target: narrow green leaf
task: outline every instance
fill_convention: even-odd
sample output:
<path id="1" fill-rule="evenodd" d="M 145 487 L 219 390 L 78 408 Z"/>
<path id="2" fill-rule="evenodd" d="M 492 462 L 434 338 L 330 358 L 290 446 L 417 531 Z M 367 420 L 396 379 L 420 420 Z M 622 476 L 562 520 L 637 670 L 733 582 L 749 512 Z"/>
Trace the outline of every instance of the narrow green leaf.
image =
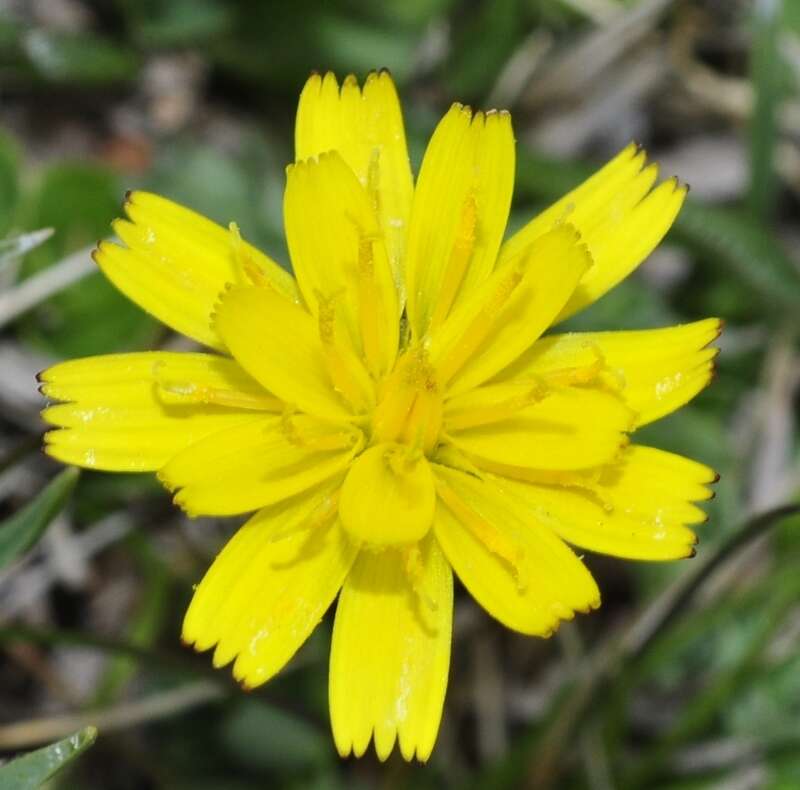
<path id="1" fill-rule="evenodd" d="M 752 47 L 750 72 L 755 95 L 755 102 L 750 123 L 750 154 L 751 180 L 748 198 L 749 210 L 762 219 L 768 216 L 773 203 L 776 190 L 776 174 L 773 161 L 776 138 L 776 123 L 777 109 L 782 97 L 781 64 L 778 48 L 778 42 L 782 18 L 783 0 L 755 0 L 753 14 Z"/>
<path id="2" fill-rule="evenodd" d="M 301 770 L 312 766 L 324 764 L 331 754 L 327 733 L 302 718 L 257 699 L 243 699 L 231 709 L 222 722 L 220 736 L 222 744 L 237 762 L 253 771 L 286 770 L 292 769 Z"/>
<path id="3" fill-rule="evenodd" d="M 20 156 L 16 142 L 4 131 L 0 128 L 0 234 L 5 234 L 12 225 L 14 212 L 16 208 L 19 196 L 19 176 L 18 172 Z M 0 30 L 0 40 L 2 35 Z"/>
<path id="4" fill-rule="evenodd" d="M 795 576 L 791 581 L 778 589 L 777 594 L 760 615 L 759 625 L 746 641 L 733 665 L 721 671 L 683 708 L 670 727 L 650 747 L 641 749 L 636 763 L 622 783 L 627 788 L 646 788 L 660 785 L 655 779 L 669 762 L 676 749 L 705 731 L 716 716 L 728 706 L 751 677 L 756 664 L 775 634 L 784 624 L 788 613 L 794 608 L 800 587 Z"/>
<path id="5" fill-rule="evenodd" d="M 577 678 L 559 694 L 542 727 L 531 731 L 521 738 L 518 747 L 505 759 L 489 765 L 471 786 L 476 790 L 518 787 L 522 785 L 540 788 L 559 787 L 558 778 L 564 767 L 563 751 L 576 741 L 576 732 L 618 695 L 625 692 L 630 674 L 647 655 L 656 641 L 667 637 L 684 612 L 688 612 L 696 596 L 716 570 L 760 537 L 788 519 L 800 515 L 800 503 L 782 506 L 753 517 L 713 550 L 678 583 L 668 588 L 645 609 L 624 632 L 614 632 L 596 647 Z M 796 598 L 796 588 L 792 587 L 791 592 Z"/>
<path id="6" fill-rule="evenodd" d="M 143 577 L 142 593 L 125 627 L 125 636 L 128 642 L 145 650 L 152 647 L 169 614 L 171 577 L 167 568 L 144 537 L 134 534 L 128 540 L 129 550 L 136 558 Z M 141 662 L 128 655 L 118 655 L 110 660 L 102 678 L 98 682 L 93 701 L 96 706 L 106 706 L 116 699 L 139 668 Z"/>
<path id="7" fill-rule="evenodd" d="M 52 356 L 66 358 L 129 350 L 150 346 L 155 324 L 146 314 L 118 291 L 99 270 L 53 295 L 21 320 L 19 325 L 25 340 L 41 348 Z M 59 262 L 82 247 L 91 245 L 108 234 L 110 219 L 119 214 L 119 201 L 122 189 L 118 174 L 98 163 L 61 161 L 47 168 L 26 203 L 26 211 L 20 216 L 19 225 L 28 228 L 52 227 L 55 232 L 49 240 L 27 255 L 21 273 L 23 279 Z"/>
<path id="8" fill-rule="evenodd" d="M 797 306 L 800 301 L 800 275 L 793 263 L 772 234 L 759 222 L 749 215 L 733 209 L 710 206 L 687 201 L 674 224 L 673 238 L 692 248 L 713 266 L 724 270 L 749 289 L 763 305 L 771 310 L 778 308 L 783 315 L 796 317 Z"/>
<path id="9" fill-rule="evenodd" d="M 66 469 L 55 478 L 29 503 L 0 524 L 0 569 L 7 566 L 34 545 L 54 518 L 64 506 L 79 476 L 78 469 L 71 467 Z"/>
<path id="10" fill-rule="evenodd" d="M 23 38 L 22 45 L 29 61 L 39 75 L 45 79 L 56 82 L 76 82 L 88 84 L 120 82 L 135 79 L 140 61 L 131 48 L 114 41 L 86 33 L 70 33 L 36 28 L 29 31 Z"/>
<path id="11" fill-rule="evenodd" d="M 463 12 L 456 17 L 458 21 L 454 33 L 455 45 L 446 71 L 448 87 L 453 95 L 470 99 L 485 94 L 491 87 L 498 73 L 511 56 L 519 43 L 525 29 L 523 22 L 524 5 L 517 0 L 497 0 L 492 3 L 476 4 L 473 13 Z"/>
<path id="12" fill-rule="evenodd" d="M 12 262 L 22 257 L 28 252 L 46 241 L 53 235 L 53 228 L 43 228 L 38 230 L 12 236 L 6 239 L 0 240 L 0 269 Z"/>
<path id="13" fill-rule="evenodd" d="M 46 781 L 52 777 L 95 742 L 97 735 L 96 728 L 89 726 L 62 740 L 17 758 L 0 768 L 0 790 L 37 790 Z"/>
<path id="14" fill-rule="evenodd" d="M 136 38 L 147 47 L 156 48 L 196 45 L 213 37 L 228 33 L 233 21 L 232 9 L 217 0 L 174 0 L 169 3 L 158 4 L 150 8 L 141 3 L 132 3 L 128 6 L 135 27 L 134 32 Z"/>

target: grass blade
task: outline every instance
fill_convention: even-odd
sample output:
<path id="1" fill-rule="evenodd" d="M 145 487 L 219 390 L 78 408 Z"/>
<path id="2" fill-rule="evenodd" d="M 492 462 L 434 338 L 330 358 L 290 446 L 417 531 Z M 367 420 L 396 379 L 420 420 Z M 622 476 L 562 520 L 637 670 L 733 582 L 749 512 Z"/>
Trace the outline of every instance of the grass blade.
<path id="1" fill-rule="evenodd" d="M 800 513 L 800 503 L 782 506 L 753 517 L 649 605 L 623 633 L 615 632 L 591 652 L 584 668 L 573 685 L 562 694 L 543 731 L 522 740 L 520 751 L 506 760 L 500 772 L 497 766 L 490 766 L 474 785 L 475 790 L 486 787 L 498 788 L 523 786 L 540 789 L 558 786 L 559 773 L 564 767 L 563 753 L 575 743 L 575 734 L 606 701 L 614 698 L 619 683 L 624 682 L 632 667 L 645 657 L 655 640 L 663 637 L 683 611 L 687 610 L 705 584 L 721 566 L 761 536 Z"/>
<path id="2" fill-rule="evenodd" d="M 0 768 L 0 790 L 35 790 L 88 748 L 95 742 L 97 735 L 96 728 L 89 726 L 62 740 L 17 758 Z"/>
<path id="3" fill-rule="evenodd" d="M 54 232 L 52 228 L 43 228 L 38 230 L 13 236 L 9 238 L 0 240 L 0 269 L 12 262 L 20 258 L 43 243 L 52 236 Z"/>
<path id="4" fill-rule="evenodd" d="M 0 569 L 8 566 L 36 543 L 54 518 L 61 511 L 69 497 L 79 476 L 78 469 L 71 467 L 63 471 L 55 478 L 29 503 L 0 524 Z"/>
<path id="5" fill-rule="evenodd" d="M 750 125 L 750 185 L 748 199 L 748 207 L 755 216 L 763 219 L 768 216 L 773 204 L 777 186 L 774 159 L 777 108 L 781 99 L 781 65 L 778 48 L 778 40 L 781 27 L 783 0 L 756 0 L 753 13 L 753 47 L 751 55 L 751 77 L 755 94 L 755 103 Z"/>
<path id="6" fill-rule="evenodd" d="M 713 679 L 705 689 L 689 702 L 668 731 L 659 737 L 654 746 L 642 750 L 638 760 L 625 779 L 623 785 L 631 790 L 656 786 L 659 774 L 668 764 L 675 750 L 688 742 L 706 728 L 748 680 L 775 633 L 785 624 L 787 616 L 795 606 L 800 588 L 799 581 L 795 578 L 778 588 L 776 595 L 768 604 L 762 614 L 760 625 L 750 637 L 737 660 Z"/>

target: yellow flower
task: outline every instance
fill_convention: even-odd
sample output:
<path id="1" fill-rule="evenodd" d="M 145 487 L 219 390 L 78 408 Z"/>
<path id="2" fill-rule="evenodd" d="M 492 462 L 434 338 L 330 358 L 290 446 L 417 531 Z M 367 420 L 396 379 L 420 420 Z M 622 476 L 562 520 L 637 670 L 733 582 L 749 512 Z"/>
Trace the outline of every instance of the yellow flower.
<path id="1" fill-rule="evenodd" d="M 283 212 L 294 277 L 242 239 L 234 223 L 227 230 L 162 197 L 139 191 L 129 195 L 114 230 L 125 246 L 103 242 L 94 255 L 99 267 L 120 290 L 168 326 L 219 353 L 131 353 L 65 362 L 43 373 L 43 394 L 61 403 L 45 409 L 47 453 L 65 462 L 110 471 L 155 471 L 189 515 L 230 515 L 257 511 L 220 553 L 196 591 L 184 624 L 183 638 L 201 652 L 214 647 L 213 665 L 227 666 L 246 689 L 259 685 L 281 670 L 338 596 L 330 663 L 330 707 L 334 739 L 341 755 L 364 753 L 373 737 L 377 756 L 385 760 L 398 740 L 403 757 L 427 761 L 437 736 L 448 674 L 453 603 L 453 570 L 480 605 L 505 625 L 524 634 L 549 636 L 562 620 L 600 605 L 594 578 L 566 544 L 632 559 L 663 560 L 690 556 L 697 538 L 688 527 L 705 519 L 693 502 L 709 498 L 713 471 L 689 459 L 629 442 L 629 433 L 683 405 L 709 382 L 720 323 L 714 319 L 659 330 L 545 335 L 545 330 L 599 298 L 634 269 L 665 236 L 687 192 L 675 179 L 656 184 L 657 168 L 631 145 L 583 184 L 503 242 L 513 187 L 514 143 L 509 114 L 481 113 L 455 103 L 436 128 L 414 186 L 396 91 L 388 73 L 372 73 L 362 89 L 351 75 L 340 87 L 332 74 L 310 77 L 300 97 L 296 128 L 296 163 L 288 168 Z"/>

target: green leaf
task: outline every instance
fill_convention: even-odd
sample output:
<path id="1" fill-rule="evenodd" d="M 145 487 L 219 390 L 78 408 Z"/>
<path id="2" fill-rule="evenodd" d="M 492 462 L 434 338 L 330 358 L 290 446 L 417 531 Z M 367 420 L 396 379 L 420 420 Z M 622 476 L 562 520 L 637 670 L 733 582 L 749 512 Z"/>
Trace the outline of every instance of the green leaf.
<path id="1" fill-rule="evenodd" d="M 691 608 L 698 594 L 716 571 L 762 536 L 788 519 L 798 517 L 800 505 L 794 504 L 777 508 L 755 516 L 738 528 L 687 573 L 679 586 L 668 588 L 641 611 L 625 632 L 612 631 L 607 640 L 596 645 L 586 665 L 557 698 L 540 728 L 531 731 L 505 760 L 488 765 L 473 786 L 477 788 L 512 788 L 523 784 L 539 787 L 561 786 L 557 776 L 564 768 L 564 752 L 575 740 L 579 727 L 591 718 L 589 714 L 615 705 L 615 700 L 630 698 L 630 679 L 661 641 L 669 638 Z M 776 609 L 773 601 L 769 601 L 770 611 L 777 616 L 758 624 L 772 628 L 796 599 L 799 587 L 794 580 L 776 591 L 779 599 Z M 713 692 L 713 703 L 718 703 L 725 683 L 735 684 L 741 666 L 737 666 Z M 729 584 L 734 584 L 738 576 L 729 575 Z M 753 639 L 748 648 L 758 643 Z M 750 654 L 744 656 L 746 664 Z"/>
<path id="2" fill-rule="evenodd" d="M 13 213 L 19 198 L 18 167 L 19 154 L 17 146 L 13 139 L 0 129 L 0 235 L 4 234 L 11 226 Z"/>
<path id="3" fill-rule="evenodd" d="M 750 125 L 750 155 L 751 179 L 748 201 L 749 208 L 754 215 L 764 218 L 768 215 L 773 204 L 777 185 L 776 174 L 773 161 L 777 127 L 777 110 L 784 93 L 782 81 L 782 64 L 779 52 L 779 37 L 782 26 L 783 0 L 756 0 L 753 13 L 751 67 L 751 77 L 755 94 L 755 102 Z"/>
<path id="4" fill-rule="evenodd" d="M 633 276 L 622 282 L 600 299 L 565 322 L 559 331 L 592 331 L 654 328 L 680 322 L 680 318 L 671 310 L 662 296 L 642 280 Z"/>
<path id="5" fill-rule="evenodd" d="M 217 0 L 173 0 L 169 3 L 149 3 L 137 2 L 127 4 L 126 11 L 131 15 L 135 38 L 145 46 L 160 48 L 191 45 L 227 33 L 232 23 L 232 10 Z"/>
<path id="6" fill-rule="evenodd" d="M 522 4 L 517 0 L 496 0 L 496 2 L 477 5 L 471 17 L 465 13 L 457 15 L 460 28 L 455 31 L 456 44 L 447 71 L 447 83 L 453 95 L 470 99 L 483 96 L 492 86 L 503 66 L 510 58 L 525 31 Z"/>
<path id="7" fill-rule="evenodd" d="M 223 721 L 221 729 L 221 740 L 237 761 L 254 771 L 283 770 L 298 770 L 321 764 L 330 756 L 331 750 L 327 734 L 300 718 L 257 699 L 247 699 L 241 701 Z"/>
<path id="8" fill-rule="evenodd" d="M 454 0 L 387 0 L 383 3 L 366 5 L 362 12 L 371 14 L 377 19 L 403 26 L 413 27 L 419 29 L 449 11 L 454 4 Z"/>
<path id="9" fill-rule="evenodd" d="M 236 221 L 247 241 L 266 251 L 279 262 L 288 260 L 283 233 L 282 205 L 284 180 L 284 163 L 290 153 L 259 134 L 248 132 L 243 134 L 241 146 L 235 155 L 224 155 L 187 138 L 178 139 L 162 148 L 162 152 L 148 178 L 146 187 L 185 205 L 225 226 L 232 220 Z"/>
<path id="10" fill-rule="evenodd" d="M 96 728 L 89 726 L 62 740 L 17 758 L 0 768 L 0 790 L 36 790 L 95 742 L 97 735 Z"/>
<path id="11" fill-rule="evenodd" d="M 169 605 L 171 601 L 171 577 L 166 567 L 143 535 L 135 533 L 128 538 L 128 550 L 138 559 L 143 577 L 142 591 L 134 610 L 128 617 L 125 626 L 125 636 L 127 644 L 147 650 L 152 647 L 169 614 Z M 141 662 L 129 655 L 118 655 L 110 660 L 102 677 L 97 684 L 93 704 L 101 707 L 107 705 L 117 698 L 137 671 Z"/>
<path id="12" fill-rule="evenodd" d="M 34 545 L 57 514 L 61 511 L 70 495 L 79 476 L 77 468 L 71 467 L 66 469 L 55 478 L 28 504 L 0 524 L 0 569 L 7 566 Z"/>
<path id="13" fill-rule="evenodd" d="M 50 298 L 21 320 L 25 338 L 56 357 L 73 357 L 129 350 L 150 345 L 157 328 L 155 322 L 117 290 L 97 271 Z M 52 227 L 56 231 L 52 237 L 26 257 L 22 270 L 25 277 L 56 263 L 68 255 L 109 235 L 111 219 L 120 214 L 120 202 L 123 191 L 116 174 L 101 166 L 80 162 L 56 164 L 47 169 L 23 216 L 25 227 Z"/>
<path id="14" fill-rule="evenodd" d="M 767 745 L 771 742 L 778 742 L 791 733 L 800 717 L 800 655 L 789 654 L 784 660 L 768 662 L 756 676 L 747 692 L 732 699 L 721 712 L 729 728 L 734 734 L 746 738 L 756 736 L 760 744 Z"/>
<path id="15" fill-rule="evenodd" d="M 720 716 L 740 694 L 752 677 L 760 659 L 773 636 L 784 624 L 787 616 L 793 609 L 800 586 L 796 576 L 781 586 L 759 614 L 757 625 L 747 637 L 730 666 L 716 673 L 692 699 L 683 708 L 666 730 L 652 746 L 640 750 L 637 754 L 637 760 L 628 777 L 622 784 L 627 787 L 642 788 L 658 786 L 656 778 L 667 764 L 678 747 L 707 731 L 712 721 Z"/>
<path id="16" fill-rule="evenodd" d="M 307 78 L 310 67 L 329 68 L 343 76 L 350 71 L 363 75 L 368 71 L 381 66 L 389 68 L 400 84 L 409 75 L 417 42 L 414 32 L 395 24 L 365 20 L 361 14 L 349 14 L 337 4 L 322 4 L 308 0 L 296 0 L 292 3 L 249 3 L 240 0 L 234 4 L 240 8 L 232 36 L 210 42 L 209 54 L 216 63 L 240 77 L 257 83 L 261 95 L 266 86 L 283 90 L 290 84 L 294 92 Z M 309 60 L 309 53 L 313 53 L 313 62 Z"/>
<path id="17" fill-rule="evenodd" d="M 750 290 L 753 296 L 772 312 L 778 307 L 786 316 L 796 316 L 800 295 L 800 277 L 793 263 L 775 238 L 764 225 L 745 213 L 733 209 L 709 206 L 687 201 L 675 223 L 673 237 L 691 247 L 712 265 L 722 268 Z"/>
<path id="18" fill-rule="evenodd" d="M 20 41 L 24 32 L 25 27 L 21 21 L 8 13 L 0 15 L 0 56 L 7 60 L 17 53 Z"/>
<path id="19" fill-rule="evenodd" d="M 0 240 L 0 269 L 12 262 L 21 258 L 28 252 L 37 247 L 46 241 L 53 235 L 53 228 L 43 228 L 38 230 L 27 233 L 12 236 L 6 239 Z"/>
<path id="20" fill-rule="evenodd" d="M 54 82 L 109 83 L 131 80 L 137 75 L 138 59 L 131 50 L 115 42 L 85 33 L 69 33 L 40 29 L 34 29 L 27 32 L 23 39 L 22 45 L 29 61 L 41 77 Z"/>

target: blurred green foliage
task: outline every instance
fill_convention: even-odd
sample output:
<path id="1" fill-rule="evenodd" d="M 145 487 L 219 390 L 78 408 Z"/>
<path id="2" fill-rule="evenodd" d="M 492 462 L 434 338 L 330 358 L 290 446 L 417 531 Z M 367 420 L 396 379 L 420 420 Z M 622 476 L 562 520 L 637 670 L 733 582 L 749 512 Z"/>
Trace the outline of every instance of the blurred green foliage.
<path id="1" fill-rule="evenodd" d="M 19 154 L 17 145 L 11 137 L 4 133 L 0 132 L 0 233 L 4 234 L 9 230 L 12 215 L 18 199 L 18 174 L 17 176 Z"/>
<path id="2" fill-rule="evenodd" d="M 92 164 L 65 163 L 53 165 L 42 174 L 36 189 L 27 198 L 19 219 L 27 228 L 52 227 L 56 231 L 50 239 L 26 258 L 24 273 L 30 274 L 75 251 L 93 244 L 109 233 L 109 219 L 119 212 L 121 190 L 118 177 L 106 168 Z M 24 331 L 30 339 L 64 357 L 77 356 L 139 347 L 154 339 L 155 326 L 147 317 L 114 289 L 99 273 L 63 291 L 49 300 L 45 314 L 40 312 L 24 322 Z"/>

